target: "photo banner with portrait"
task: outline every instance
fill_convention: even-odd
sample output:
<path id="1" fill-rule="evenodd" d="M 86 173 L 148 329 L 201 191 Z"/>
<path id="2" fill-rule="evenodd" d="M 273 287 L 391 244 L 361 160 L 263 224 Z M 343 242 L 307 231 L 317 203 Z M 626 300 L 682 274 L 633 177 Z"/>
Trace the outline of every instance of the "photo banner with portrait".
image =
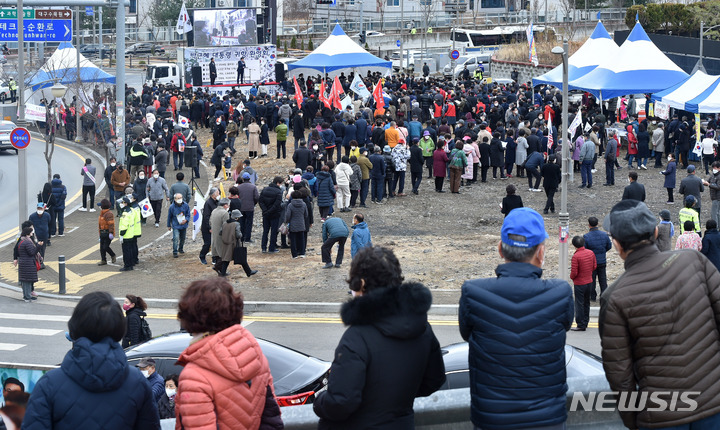
<path id="1" fill-rule="evenodd" d="M 267 82 L 275 82 L 276 45 L 255 45 L 255 46 L 204 48 L 193 47 L 184 49 L 184 56 L 185 82 L 193 82 L 192 77 L 193 67 L 200 66 L 202 70 L 202 80 L 204 85 L 208 85 L 210 81 L 209 67 L 211 59 L 214 59 L 217 72 L 216 85 L 233 85 L 237 83 L 237 65 L 239 60 L 244 57 L 245 64 L 244 75 L 244 83 Z"/>
<path id="2" fill-rule="evenodd" d="M 257 17 L 255 9 L 195 9 L 193 13 L 194 44 L 196 47 L 253 45 L 257 43 Z"/>

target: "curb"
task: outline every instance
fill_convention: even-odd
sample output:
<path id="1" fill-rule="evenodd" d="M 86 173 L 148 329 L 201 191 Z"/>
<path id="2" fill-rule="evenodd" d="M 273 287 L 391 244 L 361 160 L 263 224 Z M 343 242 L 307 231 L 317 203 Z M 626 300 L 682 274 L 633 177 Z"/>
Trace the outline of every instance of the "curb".
<path id="1" fill-rule="evenodd" d="M 321 302 L 280 302 L 246 301 L 244 304 L 244 311 L 249 314 L 256 313 L 333 314 L 339 314 L 341 307 L 343 303 Z M 429 315 L 444 316 L 458 316 L 458 305 L 453 305 L 441 304 L 439 305 L 432 305 L 428 313 Z M 143 298 L 149 307 L 161 309 L 172 309 L 177 307 L 178 299 L 165 299 Z M 72 301 L 78 301 L 84 296 L 54 294 L 41 292 L 37 292 L 39 297 Z M 5 283 L 0 283 L 0 287 L 20 293 L 22 293 L 22 289 Z M 598 317 L 600 307 L 590 307 L 590 317 Z M 115 298 L 118 302 L 122 302 L 125 298 Z"/>

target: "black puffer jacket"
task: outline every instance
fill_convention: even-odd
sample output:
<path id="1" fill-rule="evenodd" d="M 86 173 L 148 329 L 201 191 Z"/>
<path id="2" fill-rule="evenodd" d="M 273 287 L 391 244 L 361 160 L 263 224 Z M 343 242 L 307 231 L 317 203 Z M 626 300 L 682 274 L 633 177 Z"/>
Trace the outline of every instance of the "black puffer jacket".
<path id="1" fill-rule="evenodd" d="M 123 348 L 136 345 L 140 343 L 141 335 L 141 317 L 145 317 L 146 313 L 139 308 L 134 307 L 126 312 L 127 323 L 128 327 L 127 331 L 122 343 Z"/>
<path id="2" fill-rule="evenodd" d="M 431 292 L 419 283 L 405 283 L 398 287 L 379 288 L 349 301 L 342 306 L 341 315 L 343 322 L 349 326 L 336 349 L 327 391 L 320 394 L 313 406 L 315 413 L 321 418 L 318 429 L 382 429 L 393 430 L 414 429 L 413 401 L 415 397 L 430 395 L 445 383 L 445 371 L 439 343 L 426 318 L 432 301 Z"/>

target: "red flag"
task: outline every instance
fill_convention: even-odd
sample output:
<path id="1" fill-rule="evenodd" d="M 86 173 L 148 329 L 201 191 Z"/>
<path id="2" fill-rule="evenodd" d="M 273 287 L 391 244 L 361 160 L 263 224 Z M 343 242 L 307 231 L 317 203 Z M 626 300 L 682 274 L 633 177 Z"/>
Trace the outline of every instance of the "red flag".
<path id="1" fill-rule="evenodd" d="M 344 92 L 337 76 L 335 76 L 332 88 L 331 93 L 330 99 L 333 106 L 339 110 L 342 110 L 342 106 L 340 102 L 340 95 L 344 93 Z"/>
<path id="2" fill-rule="evenodd" d="M 296 77 L 293 77 L 294 81 L 295 96 L 294 96 L 297 103 L 298 107 L 302 107 L 303 97 L 301 90 L 297 81 Z"/>
<path id="3" fill-rule="evenodd" d="M 554 146 L 554 141 L 552 133 L 550 133 L 552 132 L 548 133 L 548 143 L 547 145 L 548 149 L 552 149 Z"/>
<path id="4" fill-rule="evenodd" d="M 376 109 L 380 109 L 384 108 L 385 104 L 382 92 L 382 80 L 379 80 L 373 91 L 373 97 L 376 103 Z"/>
<path id="5" fill-rule="evenodd" d="M 326 96 L 325 87 L 325 81 L 324 78 L 321 82 L 319 92 L 319 100 L 328 108 L 332 107 L 331 106 L 330 99 L 329 100 Z"/>

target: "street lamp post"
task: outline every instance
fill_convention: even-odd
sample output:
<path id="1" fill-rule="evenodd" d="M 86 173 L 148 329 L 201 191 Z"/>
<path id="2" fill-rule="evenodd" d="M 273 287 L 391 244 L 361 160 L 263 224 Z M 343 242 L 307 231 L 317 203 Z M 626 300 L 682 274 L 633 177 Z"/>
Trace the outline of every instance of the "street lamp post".
<path id="1" fill-rule="evenodd" d="M 567 195 L 569 183 L 569 169 L 570 157 L 569 152 L 570 140 L 568 137 L 568 42 L 566 38 L 563 43 L 563 47 L 554 47 L 551 52 L 562 56 L 563 68 L 562 111 L 562 161 L 561 170 L 562 174 L 561 205 L 559 216 L 559 277 L 569 282 L 568 259 L 569 219 L 569 215 L 567 207 Z"/>
<path id="2" fill-rule="evenodd" d="M 692 72 L 699 70 L 705 73 L 705 69 L 703 63 L 703 44 L 704 34 L 715 28 L 720 27 L 720 25 L 716 25 L 711 27 L 706 30 L 704 28 L 704 23 L 702 20 L 700 23 L 700 31 L 699 36 L 700 40 L 699 49 L 699 59 Z"/>

